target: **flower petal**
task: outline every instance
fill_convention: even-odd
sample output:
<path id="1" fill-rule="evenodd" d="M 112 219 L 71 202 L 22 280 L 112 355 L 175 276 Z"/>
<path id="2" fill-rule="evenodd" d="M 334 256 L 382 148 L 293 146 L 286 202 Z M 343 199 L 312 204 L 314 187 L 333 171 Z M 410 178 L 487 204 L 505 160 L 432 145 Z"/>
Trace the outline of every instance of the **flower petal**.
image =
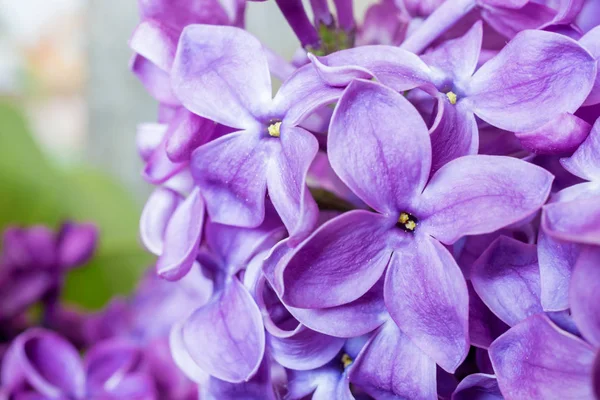
<path id="1" fill-rule="evenodd" d="M 177 35 L 174 35 L 172 31 L 158 20 L 150 19 L 141 22 L 135 29 L 129 42 L 129 46 L 133 51 L 147 59 L 163 71 L 168 73 L 171 69 L 177 46 Z"/>
<path id="2" fill-rule="evenodd" d="M 532 152 L 538 154 L 554 154 L 558 155 L 570 153 L 576 150 L 583 141 L 588 137 L 591 127 L 588 123 L 578 117 L 568 113 L 562 113 L 542 126 L 530 132 L 517 132 L 516 135 L 523 147 Z"/>
<path id="3" fill-rule="evenodd" d="M 482 349 L 487 349 L 496 338 L 510 328 L 493 313 L 489 309 L 477 294 L 473 288 L 472 284 L 468 283 L 469 297 L 469 338 L 472 345 Z"/>
<path id="4" fill-rule="evenodd" d="M 173 91 L 169 74 L 141 55 L 134 55 L 130 62 L 130 69 L 133 73 L 140 81 L 148 92 L 157 100 L 162 103 L 174 106 L 180 105 L 180 102 Z"/>
<path id="5" fill-rule="evenodd" d="M 163 184 L 171 178 L 182 171 L 189 164 L 185 163 L 173 162 L 168 156 L 166 150 L 166 146 L 169 139 L 169 134 L 172 133 L 168 130 L 161 142 L 152 154 L 148 159 L 142 174 L 145 180 L 155 185 Z"/>
<path id="6" fill-rule="evenodd" d="M 458 158 L 444 165 L 432 178 L 422 194 L 419 213 L 420 229 L 425 231 L 445 244 L 452 244 L 462 236 L 488 233 L 517 222 L 534 213 L 543 205 L 550 192 L 553 176 L 544 169 L 517 159 L 503 156 L 476 155 Z"/>
<path id="7" fill-rule="evenodd" d="M 583 179 L 591 181 L 600 181 L 600 118 L 593 126 L 589 135 L 586 139 L 573 154 L 571 157 L 561 159 L 560 161 L 563 167 L 573 174 Z"/>
<path id="8" fill-rule="evenodd" d="M 173 118 L 169 124 L 169 131 L 167 134 L 166 149 L 166 153 L 170 160 L 174 162 L 185 162 L 190 160 L 192 152 L 201 145 L 208 142 L 212 138 L 216 126 L 214 122 L 196 115 L 181 107 Z"/>
<path id="9" fill-rule="evenodd" d="M 544 211 L 542 215 L 542 226 L 546 233 L 558 239 L 580 243 L 600 245 L 600 195 L 594 196 L 587 196 L 570 201 L 558 202 L 552 203 L 544 206 Z"/>
<path id="10" fill-rule="evenodd" d="M 434 362 L 426 355 L 404 334 L 398 328 L 394 322 L 390 320 L 382 326 L 378 330 L 363 348 L 357 358 L 351 366 L 349 377 L 352 382 L 373 397 L 379 399 L 389 398 L 424 399 L 437 399 L 436 378 L 436 367 Z"/>
<path id="11" fill-rule="evenodd" d="M 589 246 L 582 251 L 575 266 L 571 280 L 569 296 L 572 316 L 574 321 L 585 339 L 596 347 L 600 347 L 600 248 Z"/>
<path id="12" fill-rule="evenodd" d="M 555 327 L 545 315 L 537 314 L 529 318 L 512 328 L 493 343 L 489 352 L 501 391 L 505 397 L 517 399 L 543 399 L 548 398 L 571 399 L 593 399 L 590 376 L 594 355 L 593 349 L 580 339 Z"/>
<path id="13" fill-rule="evenodd" d="M 540 299 L 540 276 L 537 257 L 537 250 L 535 245 L 526 244 L 506 236 L 499 236 L 488 248 L 473 265 L 471 273 L 471 279 L 474 289 L 483 301 L 502 321 L 512 326 L 531 315 L 542 311 Z"/>
<path id="14" fill-rule="evenodd" d="M 569 308 L 568 294 L 572 271 L 581 249 L 581 245 L 556 239 L 546 234 L 540 228 L 537 247 L 540 272 L 541 298 L 541 303 L 545 311 L 556 311 L 565 310 Z"/>
<path id="15" fill-rule="evenodd" d="M 495 376 L 481 373 L 475 373 L 464 378 L 459 384 L 452 395 L 452 400 L 503 400 L 504 398 L 499 389 Z"/>
<path id="16" fill-rule="evenodd" d="M 169 280 L 178 280 L 188 273 L 194 262 L 197 254 L 203 226 L 204 218 L 204 202 L 197 188 L 177 208 L 166 227 L 163 251 L 156 264 L 157 271 L 160 276 Z"/>
<path id="17" fill-rule="evenodd" d="M 226 286 L 223 293 L 208 304 L 198 309 L 188 318 L 183 327 L 183 341 L 188 352 L 195 363 L 206 372 L 216 378 L 235 383 L 246 381 L 256 373 L 262 360 L 265 346 L 265 334 L 260 311 L 249 293 L 235 277 Z"/>
<path id="18" fill-rule="evenodd" d="M 316 138 L 310 133 L 299 127 L 290 127 L 283 125 L 280 140 L 280 145 L 273 154 L 267 173 L 267 184 L 269 196 L 274 206 L 288 230 L 292 247 L 303 240 L 311 233 L 317 222 L 319 210 L 306 184 L 307 174 L 311 164 L 317 153 L 319 145 Z"/>
<path id="19" fill-rule="evenodd" d="M 226 26 L 190 25 L 184 29 L 180 39 L 172 73 L 172 88 L 186 108 L 194 113 L 222 124 L 241 129 L 256 127 L 256 117 L 261 115 L 269 104 L 271 99 L 271 85 L 268 64 L 261 43 L 254 37 L 242 29 Z"/>
<path id="20" fill-rule="evenodd" d="M 261 140 L 259 136 L 249 132 L 235 132 L 222 137 L 204 145 L 195 150 L 192 156 L 191 170 L 197 184 L 201 189 L 207 205 L 208 214 L 213 222 L 236 226 L 253 227 L 260 225 L 264 218 L 265 210 L 266 176 L 269 160 L 270 147 L 268 142 Z"/>
<path id="21" fill-rule="evenodd" d="M 151 252 L 156 255 L 162 255 L 166 230 L 169 222 L 172 216 L 183 200 L 179 194 L 169 189 L 157 187 L 148 199 L 140 217 L 140 235 L 143 245 Z"/>
<path id="22" fill-rule="evenodd" d="M 391 252 L 386 241 L 386 232 L 388 228 L 388 220 L 382 216 L 368 211 L 356 210 L 341 215 L 324 224 L 316 231 L 294 252 L 283 272 L 284 291 L 282 299 L 286 305 L 305 308 L 327 308 L 349 303 L 357 299 L 369 290 L 379 279 L 388 263 Z"/>
<path id="23" fill-rule="evenodd" d="M 594 58 L 599 59 L 600 57 L 600 45 L 597 44 L 600 42 L 600 27 L 596 27 L 585 34 L 578 42 L 591 53 Z M 585 105 L 594 105 L 600 103 L 600 69 L 599 67 L 596 77 L 594 85 L 589 95 L 584 104 Z"/>
<path id="24" fill-rule="evenodd" d="M 427 180 L 431 164 L 431 147 L 425 124 L 416 109 L 401 95 L 375 82 L 358 80 L 348 86 L 338 104 L 332 118 L 328 139 L 328 154 L 333 169 L 355 194 L 371 207 L 381 213 L 390 213 L 397 217 L 401 211 L 409 209 L 414 196 L 421 192 Z"/>
<path id="25" fill-rule="evenodd" d="M 94 224 L 88 223 L 83 224 L 69 223 L 65 223 L 61 228 L 58 237 L 57 261 L 62 268 L 72 268 L 86 263 L 93 255 L 97 247 L 98 235 L 98 229 Z"/>
<path id="26" fill-rule="evenodd" d="M 467 96 L 476 115 L 487 122 L 499 128 L 515 132 L 523 132 L 535 130 L 565 112 L 573 113 L 580 107 L 590 91 L 596 74 L 596 63 L 592 56 L 575 41 L 560 34 L 536 30 L 528 30 L 520 33 L 503 48 L 498 55 L 486 63 L 475 73 L 466 91 Z"/>
<path id="27" fill-rule="evenodd" d="M 269 364 L 266 360 L 262 362 L 255 375 L 245 382 L 239 383 L 232 383 L 212 377 L 207 381 L 205 385 L 201 386 L 201 393 L 200 398 L 205 399 L 230 399 L 259 400 L 275 400 L 279 398 L 275 395 L 271 378 L 271 373 L 269 369 Z"/>
<path id="28" fill-rule="evenodd" d="M 388 311 L 401 330 L 424 352 L 446 371 L 453 372 L 465 358 L 469 347 L 468 336 L 468 292 L 465 280 L 459 268 L 449 252 L 436 240 L 424 235 L 417 236 L 405 246 L 394 251 L 388 269 L 385 282 L 384 295 Z"/>

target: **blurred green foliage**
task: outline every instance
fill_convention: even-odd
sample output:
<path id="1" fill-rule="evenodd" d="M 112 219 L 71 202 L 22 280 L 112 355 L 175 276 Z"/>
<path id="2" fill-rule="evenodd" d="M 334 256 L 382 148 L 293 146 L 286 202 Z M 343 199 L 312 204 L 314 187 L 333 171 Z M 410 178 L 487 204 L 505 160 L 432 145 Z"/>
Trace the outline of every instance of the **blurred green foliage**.
<path id="1" fill-rule="evenodd" d="M 64 301 L 89 309 L 99 309 L 114 295 L 130 293 L 143 271 L 154 261 L 138 242 L 138 223 L 141 209 L 126 189 L 105 174 L 84 166 L 68 169 L 60 168 L 48 160 L 37 146 L 30 134 L 23 115 L 14 105 L 0 101 L 0 230 L 11 224 L 23 225 L 42 224 L 57 228 L 64 220 L 86 221 L 95 223 L 100 229 L 100 243 L 94 258 L 89 264 L 71 273 L 68 277 L 64 295 Z"/>

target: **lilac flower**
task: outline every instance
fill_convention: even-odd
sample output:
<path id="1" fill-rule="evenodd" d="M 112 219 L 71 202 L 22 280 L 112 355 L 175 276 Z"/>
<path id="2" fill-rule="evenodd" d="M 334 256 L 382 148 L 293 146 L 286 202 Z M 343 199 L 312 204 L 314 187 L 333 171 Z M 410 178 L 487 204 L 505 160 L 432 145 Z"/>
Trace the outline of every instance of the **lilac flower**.
<path id="1" fill-rule="evenodd" d="M 342 180 L 367 204 L 377 212 L 357 210 L 347 213 L 325 224 L 295 251 L 283 273 L 283 301 L 292 307 L 313 308 L 333 307 L 352 302 L 368 291 L 380 278 L 386 269 L 384 297 L 391 316 L 405 334 L 444 369 L 452 372 L 464 358 L 468 346 L 467 323 L 467 289 L 462 275 L 454 260 L 441 243 L 451 244 L 464 235 L 486 233 L 515 222 L 535 212 L 544 202 L 549 193 L 552 176 L 538 167 L 507 157 L 474 156 L 459 158 L 441 168 L 427 184 L 431 162 L 431 149 L 426 126 L 414 109 L 403 97 L 379 84 L 365 81 L 355 81 L 349 85 L 337 106 L 330 128 L 328 146 L 331 164 Z M 404 121 L 400 127 L 393 121 Z"/>
<path id="2" fill-rule="evenodd" d="M 490 354 L 501 391 L 506 397 L 513 398 L 529 397 L 534 398 L 545 398 L 552 397 L 565 398 L 592 399 L 600 393 L 600 378 L 598 372 L 600 335 L 598 285 L 600 278 L 597 266 L 600 261 L 599 247 L 589 246 L 580 256 L 573 273 L 570 291 L 571 315 L 580 332 L 581 338 L 560 328 L 547 317 L 542 314 L 533 315 L 511 329 L 495 341 L 490 348 Z"/>
<path id="3" fill-rule="evenodd" d="M 173 88 L 185 107 L 196 114 L 240 130 L 223 136 L 196 149 L 193 154 L 191 167 L 192 173 L 206 203 L 208 214 L 214 222 L 245 227 L 256 227 L 264 220 L 266 191 L 295 242 L 305 238 L 316 222 L 317 207 L 305 183 L 308 169 L 317 152 L 318 144 L 314 136 L 297 125 L 308 113 L 336 98 L 340 90 L 324 87 L 319 83 L 319 79 L 310 67 L 300 70 L 284 83 L 276 96 L 272 100 L 268 65 L 262 45 L 249 34 L 237 28 L 196 25 L 185 29 L 180 41 L 173 69 Z"/>

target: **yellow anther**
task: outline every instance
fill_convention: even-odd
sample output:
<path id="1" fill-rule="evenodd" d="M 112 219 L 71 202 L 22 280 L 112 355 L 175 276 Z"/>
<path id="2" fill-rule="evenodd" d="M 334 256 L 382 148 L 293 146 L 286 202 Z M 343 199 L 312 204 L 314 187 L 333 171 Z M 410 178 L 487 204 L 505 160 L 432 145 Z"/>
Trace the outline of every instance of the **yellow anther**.
<path id="1" fill-rule="evenodd" d="M 446 93 L 446 95 L 452 105 L 455 105 L 457 101 L 457 95 L 454 93 L 450 91 L 451 92 Z"/>
<path id="2" fill-rule="evenodd" d="M 410 218 L 408 214 L 404 212 L 402 212 L 399 217 L 398 222 L 402 224 L 406 224 L 409 220 L 409 218 Z"/>
<path id="3" fill-rule="evenodd" d="M 270 124 L 268 127 L 268 132 L 270 136 L 275 137 L 280 137 L 280 129 L 282 122 L 277 122 Z"/>
<path id="4" fill-rule="evenodd" d="M 341 359 L 341 363 L 342 362 L 344 368 L 346 368 L 350 365 L 351 365 L 353 361 L 349 355 L 344 353 Z"/>
<path id="5" fill-rule="evenodd" d="M 416 223 L 414 221 L 410 220 L 404 225 L 407 230 L 413 231 L 416 227 Z"/>

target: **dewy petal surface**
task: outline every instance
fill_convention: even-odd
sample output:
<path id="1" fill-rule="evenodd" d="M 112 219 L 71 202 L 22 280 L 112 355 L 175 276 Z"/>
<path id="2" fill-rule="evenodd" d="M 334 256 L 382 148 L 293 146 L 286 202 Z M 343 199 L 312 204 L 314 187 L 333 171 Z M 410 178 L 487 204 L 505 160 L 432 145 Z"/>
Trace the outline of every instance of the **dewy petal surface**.
<path id="1" fill-rule="evenodd" d="M 184 29 L 180 39 L 172 71 L 172 88 L 183 105 L 194 113 L 222 124 L 241 129 L 254 127 L 257 123 L 254 119 L 267 108 L 271 100 L 271 86 L 268 65 L 261 43 L 251 35 L 242 29 L 225 26 L 191 25 Z"/>
<path id="2" fill-rule="evenodd" d="M 202 189 L 202 194 L 206 201 L 208 213 L 214 222 L 231 225 L 247 227 L 258 226 L 264 218 L 265 210 L 265 197 L 267 184 L 266 176 L 271 150 L 268 141 L 262 141 L 258 134 L 250 132 L 234 132 L 206 144 L 196 149 L 192 155 L 191 171 L 197 184 Z"/>
<path id="3" fill-rule="evenodd" d="M 286 305 L 305 308 L 320 308 L 333 307 L 352 302 L 368 291 L 379 279 L 388 263 L 391 253 L 386 240 L 386 234 L 390 226 L 389 219 L 375 213 L 361 210 L 355 210 L 344 214 L 326 223 L 311 235 L 293 254 L 283 272 L 284 291 L 282 299 Z"/>
<path id="4" fill-rule="evenodd" d="M 410 208 L 413 197 L 422 191 L 428 176 L 431 164 L 431 146 L 426 126 L 416 109 L 401 95 L 375 82 L 358 80 L 352 82 L 345 91 L 336 108 L 331 122 L 328 140 L 329 159 L 333 168 L 350 189 L 367 204 L 381 213 L 397 214 Z"/>
<path id="5" fill-rule="evenodd" d="M 436 364 L 416 346 L 412 342 L 407 336 L 400 331 L 394 322 L 390 320 L 382 326 L 378 330 L 363 348 L 357 358 L 351 366 L 349 375 L 352 382 L 372 396 L 378 399 L 387 399 L 400 398 L 420 400 L 431 399 L 437 399 L 436 378 Z"/>
<path id="6" fill-rule="evenodd" d="M 446 371 L 453 372 L 465 358 L 469 347 L 468 336 L 468 293 L 466 283 L 461 271 L 449 252 L 438 242 L 426 235 L 417 236 L 406 245 L 394 251 L 386 275 L 384 295 L 388 311 L 402 332 L 408 336 L 416 345 Z"/>
<path id="7" fill-rule="evenodd" d="M 316 138 L 304 129 L 297 127 L 282 126 L 282 131 L 279 139 L 281 146 L 277 146 L 272 155 L 271 161 L 267 170 L 267 184 L 269 196 L 274 206 L 288 230 L 292 245 L 297 244 L 308 236 L 316 224 L 318 216 L 318 208 L 306 184 L 306 178 L 311 163 L 317 154 L 319 145 Z"/>
<path id="8" fill-rule="evenodd" d="M 523 399 L 593 399 L 590 375 L 594 358 L 594 350 L 580 339 L 559 329 L 544 315 L 538 314 L 531 317 L 512 328 L 493 343 L 490 349 L 490 355 L 500 389 L 506 398 Z"/>
<path id="9" fill-rule="evenodd" d="M 542 311 L 540 299 L 540 276 L 537 257 L 537 250 L 535 245 L 526 244 L 506 236 L 499 236 L 488 248 L 474 264 L 472 268 L 471 279 L 474 289 L 487 306 L 504 322 L 512 326 L 531 315 Z"/>
<path id="10" fill-rule="evenodd" d="M 183 340 L 192 360 L 206 372 L 216 378 L 235 383 L 247 380 L 258 370 L 263 356 L 265 345 L 265 336 L 261 313 L 251 296 L 237 279 L 233 278 L 226 286 L 223 293 L 208 304 L 200 308 L 191 315 L 183 326 Z"/>
<path id="11" fill-rule="evenodd" d="M 594 124 L 590 133 L 586 139 L 578 148 L 571 157 L 565 158 L 560 161 L 563 167 L 573 174 L 581 178 L 591 181 L 596 181 L 600 182 L 600 118 Z"/>
<path id="12" fill-rule="evenodd" d="M 600 347 L 600 247 L 594 246 L 588 246 L 581 253 L 575 266 L 572 277 L 570 289 L 570 296 L 571 314 L 577 326 L 585 339 L 596 347 Z"/>
<path id="13" fill-rule="evenodd" d="M 536 30 L 529 30 L 520 33 L 501 50 L 499 54 L 481 67 L 472 78 L 466 92 L 467 97 L 475 114 L 487 122 L 499 128 L 515 132 L 525 132 L 537 129 L 558 115 L 565 112 L 574 113 L 583 102 L 591 89 L 596 73 L 596 62 L 592 56 L 574 40 L 559 34 Z"/>
<path id="14" fill-rule="evenodd" d="M 420 228 L 446 244 L 452 244 L 462 236 L 488 233 L 521 220 L 537 211 L 545 202 L 550 190 L 553 176 L 544 169 L 517 159 L 503 156 L 494 156 L 477 155 L 458 158 L 443 166 L 431 179 L 420 199 Z"/>

